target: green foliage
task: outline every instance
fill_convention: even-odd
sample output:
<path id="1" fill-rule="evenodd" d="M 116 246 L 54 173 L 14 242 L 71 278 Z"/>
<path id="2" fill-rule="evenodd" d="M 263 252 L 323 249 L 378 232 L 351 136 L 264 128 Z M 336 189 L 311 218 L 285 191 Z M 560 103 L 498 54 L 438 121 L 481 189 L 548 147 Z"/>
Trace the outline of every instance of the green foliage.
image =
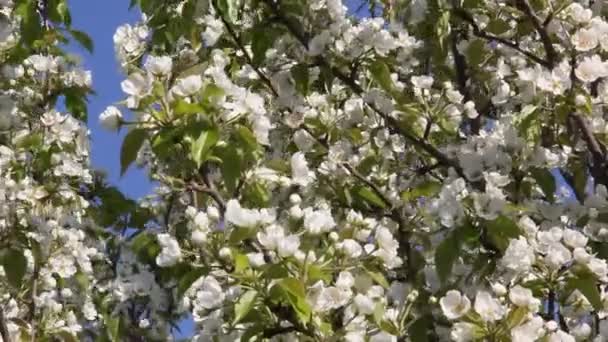
<path id="1" fill-rule="evenodd" d="M 21 250 L 11 248 L 0 251 L 0 260 L 6 274 L 6 277 L 10 285 L 17 290 L 21 288 L 23 284 L 22 282 L 24 277 L 26 273 L 27 264 L 27 260 Z"/>
<path id="2" fill-rule="evenodd" d="M 121 167 L 121 176 L 125 173 L 129 167 L 135 160 L 139 151 L 148 135 L 147 131 L 143 129 L 136 128 L 131 130 L 125 137 L 121 149 L 120 161 Z"/>

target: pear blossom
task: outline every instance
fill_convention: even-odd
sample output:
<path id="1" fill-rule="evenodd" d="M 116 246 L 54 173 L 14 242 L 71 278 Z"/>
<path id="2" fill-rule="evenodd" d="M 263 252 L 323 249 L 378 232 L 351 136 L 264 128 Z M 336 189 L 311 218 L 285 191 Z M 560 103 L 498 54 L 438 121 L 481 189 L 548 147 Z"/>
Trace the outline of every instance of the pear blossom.
<path id="1" fill-rule="evenodd" d="M 122 114 L 119 109 L 113 106 L 108 106 L 105 111 L 100 114 L 99 119 L 100 123 L 105 130 L 113 131 L 117 130 L 120 126 L 122 119 Z"/>

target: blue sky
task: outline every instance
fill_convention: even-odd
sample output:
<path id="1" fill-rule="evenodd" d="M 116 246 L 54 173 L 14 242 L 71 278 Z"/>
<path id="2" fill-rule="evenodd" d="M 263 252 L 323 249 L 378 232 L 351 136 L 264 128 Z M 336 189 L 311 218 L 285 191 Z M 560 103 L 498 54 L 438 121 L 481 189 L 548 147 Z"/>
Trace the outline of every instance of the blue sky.
<path id="1" fill-rule="evenodd" d="M 94 53 L 90 54 L 79 47 L 69 46 L 72 51 L 82 56 L 85 68 L 93 72 L 93 86 L 96 94 L 90 98 L 89 109 L 89 126 L 91 131 L 92 147 L 92 159 L 94 168 L 108 171 L 108 180 L 111 184 L 116 185 L 129 197 L 137 198 L 148 193 L 151 187 L 144 172 L 133 167 L 129 170 L 125 176 L 120 177 L 120 165 L 119 160 L 121 141 L 127 130 L 122 130 L 120 134 L 104 131 L 99 125 L 98 116 L 107 106 L 123 99 L 120 83 L 124 78 L 114 55 L 113 35 L 117 27 L 125 23 L 137 21 L 141 16 L 137 10 L 128 11 L 128 0 L 70 0 L 69 4 L 72 12 L 73 27 L 86 32 L 92 37 L 95 45 Z"/>

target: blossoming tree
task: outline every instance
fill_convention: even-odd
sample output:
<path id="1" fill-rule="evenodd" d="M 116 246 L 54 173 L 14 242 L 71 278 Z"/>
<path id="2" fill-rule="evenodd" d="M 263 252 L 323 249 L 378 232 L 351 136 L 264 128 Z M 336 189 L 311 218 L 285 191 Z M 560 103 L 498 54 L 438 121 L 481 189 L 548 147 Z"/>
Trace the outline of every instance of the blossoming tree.
<path id="1" fill-rule="evenodd" d="M 0 57 L 3 65 L 0 96 L 0 331 L 2 341 L 106 340 L 113 341 L 166 341 L 185 318 L 195 320 L 194 341 L 608 341 L 608 155 L 604 102 L 608 97 L 608 25 L 602 3 L 543 0 L 482 1 L 476 0 L 353 1 L 327 0 L 131 0 L 143 13 L 141 23 L 119 27 L 114 36 L 116 55 L 124 71 L 125 100 L 106 109 L 99 118 L 104 128 L 128 130 L 119 155 L 123 174 L 134 164 L 145 169 L 156 186 L 153 194 L 135 202 L 124 197 L 89 168 L 85 101 L 91 87 L 91 76 L 56 45 L 72 38 L 91 50 L 91 39 L 72 27 L 66 0 L 0 0 Z M 132 117 L 123 116 L 119 107 L 130 109 Z"/>

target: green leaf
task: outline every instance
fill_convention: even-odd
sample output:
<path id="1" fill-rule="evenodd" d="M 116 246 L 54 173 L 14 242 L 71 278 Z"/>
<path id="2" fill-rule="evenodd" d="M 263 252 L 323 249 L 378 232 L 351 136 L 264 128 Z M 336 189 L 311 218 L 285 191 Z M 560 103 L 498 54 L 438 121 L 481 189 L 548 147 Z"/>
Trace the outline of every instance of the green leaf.
<path id="1" fill-rule="evenodd" d="M 385 312 L 385 306 L 381 301 L 377 301 L 374 307 L 373 316 L 374 321 L 378 327 L 381 323 L 383 319 Z"/>
<path id="2" fill-rule="evenodd" d="M 531 174 L 541 188 L 547 199 L 551 202 L 553 202 L 556 189 L 556 183 L 555 179 L 550 171 L 546 169 L 536 168 L 531 169 Z"/>
<path id="3" fill-rule="evenodd" d="M 289 272 L 282 265 L 274 264 L 269 264 L 271 265 L 266 265 L 263 267 L 264 271 L 264 277 L 270 279 L 279 279 L 284 278 L 289 276 Z"/>
<path id="4" fill-rule="evenodd" d="M 228 145 L 227 147 L 220 150 L 219 153 L 216 152 L 222 161 L 222 163 L 220 167 L 222 174 L 223 181 L 226 188 L 230 193 L 234 193 L 236 189 L 241 175 L 243 156 L 241 150 L 234 146 Z"/>
<path id="5" fill-rule="evenodd" d="M 281 280 L 278 284 L 283 293 L 283 297 L 289 302 L 297 314 L 300 321 L 305 324 L 309 322 L 312 311 L 309 305 L 306 300 L 305 295 L 305 291 L 303 283 L 299 280 L 295 278 L 286 278 Z"/>
<path id="6" fill-rule="evenodd" d="M 238 125 L 236 128 L 237 136 L 242 143 L 246 146 L 248 150 L 252 151 L 257 149 L 258 147 L 257 140 L 255 136 L 251 130 L 247 127 L 242 125 Z"/>
<path id="7" fill-rule="evenodd" d="M 86 98 L 84 94 L 80 91 L 71 90 L 64 93 L 65 99 L 65 104 L 67 111 L 71 113 L 74 117 L 82 121 L 87 121 L 88 116 L 88 112 Z"/>
<path id="8" fill-rule="evenodd" d="M 176 115 L 189 115 L 193 114 L 202 113 L 204 112 L 204 108 L 200 105 L 195 103 L 189 103 L 183 100 L 184 99 L 180 99 L 175 102 L 175 103 L 173 107 L 173 113 Z"/>
<path id="9" fill-rule="evenodd" d="M 411 342 L 428 342 L 429 340 L 428 336 L 428 332 L 433 331 L 430 323 L 433 321 L 431 317 L 422 317 L 413 322 L 408 329 L 408 333 L 411 340 Z"/>
<path id="10" fill-rule="evenodd" d="M 411 201 L 416 200 L 421 197 L 431 197 L 439 193 L 442 187 L 441 183 L 434 181 L 427 181 L 407 191 L 404 191 L 401 195 L 402 200 L 407 202 Z"/>
<path id="11" fill-rule="evenodd" d="M 386 208 L 387 204 L 371 189 L 365 186 L 356 186 L 354 189 L 354 194 L 358 196 L 365 201 L 370 204 L 374 206 L 382 208 Z"/>
<path id="12" fill-rule="evenodd" d="M 308 93 L 309 84 L 310 80 L 309 79 L 309 75 L 308 66 L 305 64 L 297 64 L 291 68 L 291 74 L 293 79 L 295 83 L 295 87 L 298 92 L 303 95 L 307 95 Z"/>
<path id="13" fill-rule="evenodd" d="M 527 317 L 529 312 L 527 308 L 525 307 L 518 307 L 515 309 L 510 311 L 509 315 L 507 316 L 505 324 L 506 324 L 508 329 L 510 330 L 517 326 L 521 325 Z"/>
<path id="14" fill-rule="evenodd" d="M 78 30 L 70 29 L 69 31 L 74 39 L 82 46 L 88 51 L 93 54 L 94 48 L 94 44 L 92 39 L 87 34 L 83 32 Z"/>
<path id="15" fill-rule="evenodd" d="M 256 298 L 257 298 L 258 292 L 254 290 L 249 290 L 242 295 L 237 302 L 234 307 L 235 311 L 235 316 L 234 320 L 232 324 L 236 324 L 248 314 L 254 306 Z"/>
<path id="16" fill-rule="evenodd" d="M 236 2 L 236 0 L 218 0 L 215 2 L 217 5 L 216 7 L 222 15 L 227 21 L 232 23 L 233 22 L 237 19 L 238 15 L 238 8 Z"/>
<path id="17" fill-rule="evenodd" d="M 235 269 L 235 273 L 240 273 L 249 268 L 249 260 L 246 254 L 237 253 L 234 257 Z"/>
<path id="18" fill-rule="evenodd" d="M 254 65 L 258 65 L 262 64 L 266 57 L 266 53 L 273 45 L 275 43 L 277 34 L 276 35 L 277 30 L 265 23 L 260 23 L 252 30 L 251 47 L 253 55 L 252 60 Z"/>
<path id="19" fill-rule="evenodd" d="M 510 25 L 505 21 L 499 18 L 492 20 L 487 24 L 486 30 L 494 34 L 499 35 L 506 32 L 510 29 L 511 29 Z"/>
<path id="20" fill-rule="evenodd" d="M 467 48 L 466 53 L 467 58 L 469 65 L 473 65 L 476 66 L 482 64 L 487 56 L 486 43 L 484 40 L 476 39 L 471 41 Z"/>
<path id="21" fill-rule="evenodd" d="M 120 316 L 117 315 L 115 316 L 108 313 L 103 315 L 104 323 L 108 337 L 112 342 L 116 342 L 120 341 L 120 328 L 121 323 Z"/>
<path id="22" fill-rule="evenodd" d="M 132 129 L 125 137 L 121 149 L 121 154 L 120 158 L 121 166 L 121 177 L 125 173 L 131 164 L 136 159 L 137 155 L 143 144 L 147 136 L 147 131 L 143 129 Z"/>
<path id="23" fill-rule="evenodd" d="M 370 72 L 374 81 L 380 85 L 386 92 L 391 92 L 393 88 L 393 84 L 392 80 L 390 76 L 390 70 L 388 66 L 383 62 L 376 59 L 369 67 Z"/>
<path id="24" fill-rule="evenodd" d="M 511 239 L 516 239 L 521 235 L 521 231 L 517 224 L 510 219 L 506 217 L 501 215 L 496 219 L 492 221 L 486 221 L 485 226 L 488 236 L 493 243 L 501 252 L 505 251 L 509 244 Z"/>
<path id="25" fill-rule="evenodd" d="M 463 246 L 466 245 L 474 245 L 478 244 L 479 238 L 478 232 L 468 220 L 463 225 L 459 226 L 450 232 L 448 234 L 440 244 L 435 251 L 434 259 L 437 273 L 442 283 L 445 283 L 451 274 L 454 263 L 460 254 Z"/>
<path id="26" fill-rule="evenodd" d="M 155 260 L 156 256 L 160 253 L 161 249 L 158 243 L 156 236 L 149 233 L 145 232 L 137 235 L 131 242 L 131 249 L 141 262 L 148 264 L 155 264 Z"/>
<path id="27" fill-rule="evenodd" d="M 9 249 L 2 252 L 2 265 L 6 274 L 6 277 L 10 285 L 18 290 L 22 285 L 22 281 L 25 275 L 27 267 L 27 260 L 22 251 L 15 249 Z"/>
<path id="28" fill-rule="evenodd" d="M 386 289 L 388 289 L 390 286 L 388 282 L 385 278 L 383 274 L 379 272 L 369 271 L 371 270 L 366 270 L 369 276 L 379 285 L 385 288 Z"/>
<path id="29" fill-rule="evenodd" d="M 15 12 L 21 19 L 21 28 L 20 32 L 23 39 L 26 44 L 30 44 L 41 37 L 42 29 L 39 17 L 37 11 L 37 0 L 24 0 L 17 5 Z"/>
<path id="30" fill-rule="evenodd" d="M 458 238 L 455 234 L 449 234 L 440 244 L 436 249 L 434 258 L 436 270 L 440 280 L 443 283 L 445 283 L 451 274 L 453 266 L 455 262 L 458 258 L 460 250 L 460 244 Z"/>
<path id="31" fill-rule="evenodd" d="M 231 231 L 228 241 L 232 244 L 236 244 L 239 243 L 244 240 L 252 237 L 255 236 L 256 232 L 254 229 L 252 229 L 245 227 L 237 227 Z"/>
<path id="32" fill-rule="evenodd" d="M 219 131 L 216 129 L 210 129 L 202 132 L 196 141 L 194 141 L 191 147 L 191 157 L 199 168 L 205 160 L 206 161 L 210 150 L 215 146 L 219 139 Z"/>
<path id="33" fill-rule="evenodd" d="M 584 274 L 579 274 L 569 279 L 567 283 L 568 287 L 574 289 L 578 289 L 587 299 L 590 302 L 594 309 L 598 311 L 603 310 L 603 305 L 600 293 L 598 289 L 598 282 L 594 275 L 587 273 L 582 273 Z"/>
<path id="34" fill-rule="evenodd" d="M 47 4 L 48 17 L 52 21 L 56 23 L 64 23 L 68 28 L 71 24 L 71 17 L 68 6 L 67 0 L 50 0 Z"/>

